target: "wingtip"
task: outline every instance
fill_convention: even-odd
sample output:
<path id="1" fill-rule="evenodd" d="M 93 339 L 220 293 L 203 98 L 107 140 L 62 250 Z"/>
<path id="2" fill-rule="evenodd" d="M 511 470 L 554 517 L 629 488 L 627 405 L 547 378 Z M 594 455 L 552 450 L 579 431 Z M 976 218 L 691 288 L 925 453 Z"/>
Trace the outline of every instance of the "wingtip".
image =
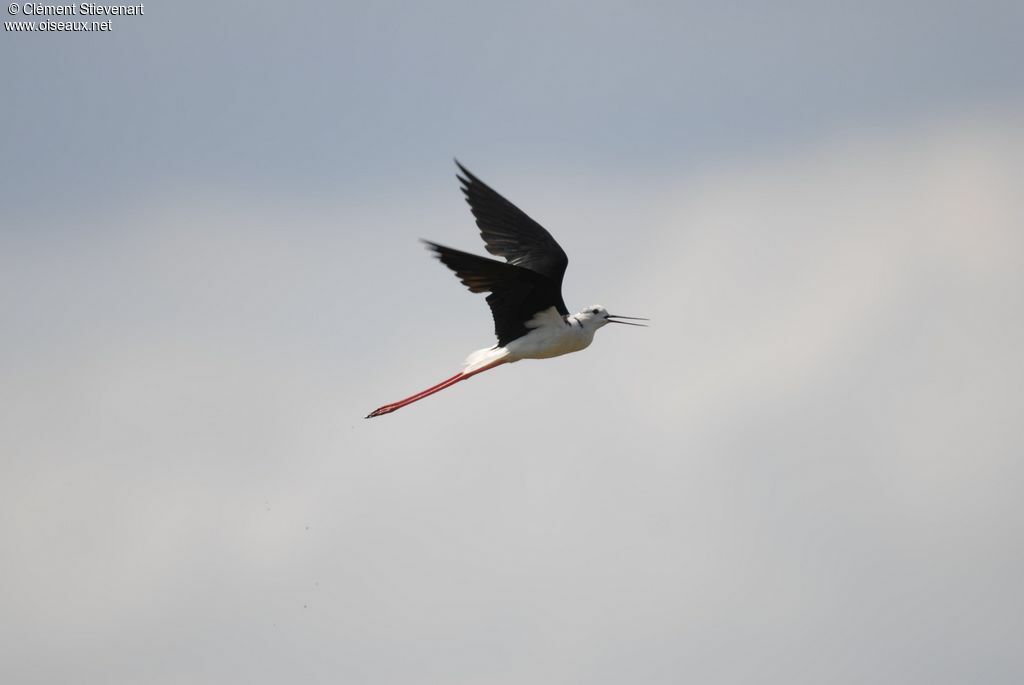
<path id="1" fill-rule="evenodd" d="M 462 164 L 456 157 L 452 159 L 461 173 L 456 175 L 457 179 L 463 184 L 463 191 L 468 193 L 468 189 L 471 184 L 475 182 L 479 182 L 479 179 Z"/>
<path id="2" fill-rule="evenodd" d="M 440 260 L 444 247 L 439 244 L 429 240 L 420 238 L 420 240 L 432 254 L 432 255 Z"/>

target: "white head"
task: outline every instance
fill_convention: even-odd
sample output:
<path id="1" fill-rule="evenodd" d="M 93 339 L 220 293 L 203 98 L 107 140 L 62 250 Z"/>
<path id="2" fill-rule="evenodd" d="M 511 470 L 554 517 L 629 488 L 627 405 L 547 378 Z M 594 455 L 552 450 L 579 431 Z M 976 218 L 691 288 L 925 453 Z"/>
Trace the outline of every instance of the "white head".
<path id="1" fill-rule="evenodd" d="M 617 323 L 638 326 L 645 326 L 645 324 L 633 323 L 617 319 L 629 319 L 647 321 L 647 319 L 610 314 L 604 306 L 592 304 L 573 316 L 580 324 L 583 329 L 594 331 L 609 323 Z"/>

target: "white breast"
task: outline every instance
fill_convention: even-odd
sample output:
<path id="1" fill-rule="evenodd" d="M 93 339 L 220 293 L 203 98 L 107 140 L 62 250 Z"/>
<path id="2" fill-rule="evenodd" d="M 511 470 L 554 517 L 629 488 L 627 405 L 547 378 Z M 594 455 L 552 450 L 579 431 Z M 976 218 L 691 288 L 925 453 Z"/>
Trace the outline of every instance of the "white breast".
<path id="1" fill-rule="evenodd" d="M 531 330 L 525 335 L 509 343 L 506 347 L 509 353 L 509 361 L 515 361 L 519 359 L 537 359 L 548 358 L 582 350 L 590 345 L 594 336 L 594 330 L 586 330 L 572 320 L 568 323 L 553 307 L 537 313 L 526 325 Z"/>

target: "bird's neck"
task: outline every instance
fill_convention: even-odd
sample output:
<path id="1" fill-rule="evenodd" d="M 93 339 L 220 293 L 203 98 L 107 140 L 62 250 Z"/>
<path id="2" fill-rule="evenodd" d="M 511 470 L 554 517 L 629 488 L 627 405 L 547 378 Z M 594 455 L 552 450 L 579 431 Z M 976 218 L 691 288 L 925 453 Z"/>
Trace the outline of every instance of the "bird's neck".
<path id="1" fill-rule="evenodd" d="M 587 321 L 579 314 L 573 314 L 565 317 L 565 324 L 575 331 L 587 333 L 592 336 L 594 331 L 593 327 L 589 326 Z"/>

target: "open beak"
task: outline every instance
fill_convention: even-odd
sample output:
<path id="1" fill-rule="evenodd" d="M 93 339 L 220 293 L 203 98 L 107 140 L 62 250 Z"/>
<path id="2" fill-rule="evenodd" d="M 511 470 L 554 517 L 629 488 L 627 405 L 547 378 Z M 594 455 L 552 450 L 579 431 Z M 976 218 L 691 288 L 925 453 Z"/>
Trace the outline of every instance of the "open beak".
<path id="1" fill-rule="evenodd" d="M 617 320 L 618 319 L 628 319 L 638 321 L 650 321 L 646 318 L 607 314 L 606 319 L 608 322 L 629 325 L 645 327 L 647 326 L 647 324 L 631 323 L 627 321 Z"/>

